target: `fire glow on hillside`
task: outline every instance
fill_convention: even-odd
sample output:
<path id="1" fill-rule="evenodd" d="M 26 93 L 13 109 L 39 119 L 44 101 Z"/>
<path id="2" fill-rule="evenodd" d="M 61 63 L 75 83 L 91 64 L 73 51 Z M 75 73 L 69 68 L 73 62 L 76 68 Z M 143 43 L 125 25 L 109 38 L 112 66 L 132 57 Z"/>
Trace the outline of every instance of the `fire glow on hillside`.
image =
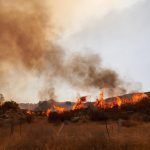
<path id="1" fill-rule="evenodd" d="M 145 98 L 148 98 L 148 95 L 144 93 L 134 93 L 130 98 L 118 97 L 120 96 L 112 98 L 112 100 L 108 100 L 104 99 L 104 91 L 101 91 L 99 97 L 98 96 L 96 100 L 93 104 L 93 106 L 99 109 L 110 109 L 114 107 L 116 107 L 120 108 L 122 105 L 127 104 L 133 104 L 133 105 L 141 101 Z M 45 111 L 42 112 L 42 115 L 45 116 L 50 116 L 48 115 L 52 112 L 63 113 L 67 111 L 70 111 L 70 109 L 68 109 L 64 107 L 56 106 L 56 104 L 53 104 L 52 106 Z M 78 110 L 84 109 L 86 108 L 87 96 L 83 96 L 79 98 L 78 98 L 76 102 L 72 107 L 71 110 Z M 26 114 L 27 113 L 29 115 L 34 115 L 34 112 L 27 110 Z"/>

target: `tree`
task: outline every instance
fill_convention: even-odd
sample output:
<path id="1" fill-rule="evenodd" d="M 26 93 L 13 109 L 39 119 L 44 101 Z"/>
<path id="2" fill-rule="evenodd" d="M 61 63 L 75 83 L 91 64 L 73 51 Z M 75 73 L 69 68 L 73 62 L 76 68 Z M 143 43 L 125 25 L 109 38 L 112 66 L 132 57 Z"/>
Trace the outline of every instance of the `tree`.
<path id="1" fill-rule="evenodd" d="M 15 102 L 13 101 L 6 101 L 2 106 L 3 110 L 5 110 L 5 111 L 10 109 L 17 110 L 19 109 L 19 105 Z"/>
<path id="2" fill-rule="evenodd" d="M 4 101 L 5 100 L 3 94 L 0 94 L 0 106 Z"/>

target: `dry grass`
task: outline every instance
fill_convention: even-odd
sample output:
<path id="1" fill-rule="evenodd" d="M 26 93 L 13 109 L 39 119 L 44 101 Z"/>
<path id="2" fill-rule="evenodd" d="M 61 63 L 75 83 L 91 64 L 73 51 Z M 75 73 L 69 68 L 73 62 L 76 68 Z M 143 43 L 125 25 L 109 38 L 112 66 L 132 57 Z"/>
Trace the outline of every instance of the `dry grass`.
<path id="1" fill-rule="evenodd" d="M 149 127 L 150 129 L 150 123 L 137 123 L 139 125 L 126 127 L 122 126 L 119 129 L 117 123 L 113 122 L 108 124 L 109 133 L 110 137 L 109 139 L 106 129 L 105 123 L 93 122 L 81 123 L 71 123 L 65 124 L 62 129 L 62 124 L 52 124 L 48 123 L 46 119 L 39 120 L 38 120 L 33 123 L 27 124 L 22 125 L 22 131 L 20 136 L 20 130 L 19 126 L 15 126 L 14 134 L 10 137 L 10 129 L 7 127 L 0 127 L 0 150 L 81 150 L 79 149 L 86 150 L 150 150 L 150 132 Z"/>

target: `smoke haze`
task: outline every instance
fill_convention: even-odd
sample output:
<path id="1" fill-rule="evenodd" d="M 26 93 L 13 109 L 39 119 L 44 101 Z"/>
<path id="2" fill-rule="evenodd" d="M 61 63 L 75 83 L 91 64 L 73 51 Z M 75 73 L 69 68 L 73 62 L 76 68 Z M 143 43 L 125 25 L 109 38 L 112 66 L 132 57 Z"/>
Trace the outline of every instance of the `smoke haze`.
<path id="1" fill-rule="evenodd" d="M 14 0 L 13 2 L 8 0 L 1 0 L 0 3 L 0 59 L 0 71 L 1 75 L 0 82 L 0 90 L 11 97 L 16 98 L 18 94 L 22 94 L 23 99 L 30 98 L 25 95 L 30 92 L 29 96 L 33 94 L 38 95 L 40 99 L 47 98 L 55 98 L 55 84 L 58 80 L 62 80 L 73 87 L 79 89 L 84 90 L 93 89 L 100 89 L 105 87 L 109 89 L 108 91 L 110 95 L 116 94 L 122 94 L 126 92 L 125 84 L 120 78 L 118 74 L 113 70 L 103 67 L 101 58 L 98 55 L 89 53 L 83 54 L 77 53 L 67 54 L 71 52 L 64 50 L 47 37 L 47 35 L 54 36 L 50 33 L 53 29 L 49 23 L 48 10 L 47 12 L 46 3 L 44 3 L 39 0 L 26 0 L 28 1 L 20 0 Z M 41 83 L 36 81 L 41 80 Z M 24 94 L 21 93 L 25 90 Z"/>

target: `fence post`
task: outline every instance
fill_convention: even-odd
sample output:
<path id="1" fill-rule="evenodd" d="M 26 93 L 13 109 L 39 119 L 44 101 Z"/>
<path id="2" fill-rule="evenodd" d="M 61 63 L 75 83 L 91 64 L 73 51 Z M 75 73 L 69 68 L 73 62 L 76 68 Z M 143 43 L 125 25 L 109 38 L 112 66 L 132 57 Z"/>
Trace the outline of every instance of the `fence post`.
<path id="1" fill-rule="evenodd" d="M 107 120 L 105 120 L 106 130 L 109 140 L 110 138 L 110 134 L 108 128 Z"/>

